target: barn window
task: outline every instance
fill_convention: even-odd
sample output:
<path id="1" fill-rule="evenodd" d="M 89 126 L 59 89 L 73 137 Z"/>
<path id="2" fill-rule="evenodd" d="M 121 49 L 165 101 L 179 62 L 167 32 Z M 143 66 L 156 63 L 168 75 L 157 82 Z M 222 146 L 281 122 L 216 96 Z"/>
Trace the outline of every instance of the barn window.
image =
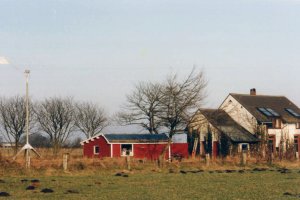
<path id="1" fill-rule="evenodd" d="M 132 144 L 121 144 L 121 155 L 124 156 L 133 156 L 133 149 Z"/>
<path id="2" fill-rule="evenodd" d="M 99 146 L 97 145 L 95 146 L 94 147 L 94 154 L 97 154 L 95 155 L 99 154 L 100 150 Z"/>

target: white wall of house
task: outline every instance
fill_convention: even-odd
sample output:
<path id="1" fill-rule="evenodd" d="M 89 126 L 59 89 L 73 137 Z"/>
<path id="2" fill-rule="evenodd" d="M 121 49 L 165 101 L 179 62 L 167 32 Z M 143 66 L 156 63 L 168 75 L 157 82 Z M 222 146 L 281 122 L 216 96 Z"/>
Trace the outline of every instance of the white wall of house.
<path id="1" fill-rule="evenodd" d="M 257 129 L 257 121 L 252 114 L 248 111 L 235 99 L 230 95 L 229 95 L 220 106 L 220 109 L 222 109 L 226 112 L 239 124 L 251 133 L 254 134 Z"/>
<path id="2" fill-rule="evenodd" d="M 296 124 L 283 124 L 281 129 L 268 129 L 268 134 L 271 135 L 275 135 L 276 139 L 276 147 L 279 147 L 281 139 L 282 140 L 285 142 L 288 140 L 291 143 L 295 142 L 294 141 L 294 135 L 300 135 L 300 129 L 296 129 Z"/>

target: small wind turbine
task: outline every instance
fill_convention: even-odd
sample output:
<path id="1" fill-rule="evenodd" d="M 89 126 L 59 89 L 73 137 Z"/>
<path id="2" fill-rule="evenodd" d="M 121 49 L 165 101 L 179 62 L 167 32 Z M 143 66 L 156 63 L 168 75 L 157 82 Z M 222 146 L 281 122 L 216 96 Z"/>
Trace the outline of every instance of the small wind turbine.
<path id="1" fill-rule="evenodd" d="M 41 155 L 30 145 L 29 140 L 29 89 L 28 85 L 29 79 L 30 70 L 25 70 L 26 84 L 26 95 L 25 99 L 26 111 L 26 143 L 22 148 L 13 158 L 14 159 L 23 151 L 25 151 L 26 163 L 26 167 L 27 169 L 30 168 L 30 151 L 33 151 L 37 156 L 41 157 Z"/>
<path id="2" fill-rule="evenodd" d="M 30 151 L 33 151 L 37 156 L 41 157 L 41 156 L 29 143 L 29 86 L 28 88 L 30 70 L 25 70 L 26 86 L 26 95 L 25 99 L 26 113 L 26 128 L 25 126 L 26 132 L 26 143 L 22 148 L 13 158 L 14 159 L 23 151 L 25 151 L 26 163 L 26 168 L 29 169 L 30 167 Z M 4 64 L 5 65 L 10 64 L 8 60 L 4 57 L 0 57 L 0 64 Z"/>

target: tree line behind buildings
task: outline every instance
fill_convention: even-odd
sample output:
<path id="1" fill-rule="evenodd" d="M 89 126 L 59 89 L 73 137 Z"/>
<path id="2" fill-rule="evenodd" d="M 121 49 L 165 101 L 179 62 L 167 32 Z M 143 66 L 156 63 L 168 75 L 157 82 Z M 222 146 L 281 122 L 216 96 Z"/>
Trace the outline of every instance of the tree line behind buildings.
<path id="1" fill-rule="evenodd" d="M 185 79 L 180 79 L 177 74 L 173 74 L 166 76 L 164 80 L 159 82 L 147 82 L 141 81 L 137 83 L 126 97 L 126 101 L 117 113 L 109 120 L 103 108 L 91 102 L 79 102 L 67 97 L 51 97 L 40 101 L 30 102 L 29 106 L 30 116 L 29 128 L 30 136 L 30 141 L 33 146 L 46 146 L 52 148 L 54 155 L 58 153 L 60 148 L 66 145 L 75 146 L 79 143 L 80 139 L 74 139 L 79 132 L 87 138 L 94 136 L 113 122 L 119 125 L 137 125 L 141 127 L 150 134 L 157 134 L 163 130 L 168 132 L 170 140 L 177 131 L 183 129 L 197 110 L 203 103 L 205 96 L 205 91 L 207 84 L 203 71 L 198 71 L 194 68 Z M 25 99 L 21 96 L 13 96 L 0 98 L 0 133 L 4 140 L 14 143 L 15 152 L 24 139 L 26 124 L 26 118 Z M 73 138 L 72 143 L 68 142 L 70 138 Z"/>

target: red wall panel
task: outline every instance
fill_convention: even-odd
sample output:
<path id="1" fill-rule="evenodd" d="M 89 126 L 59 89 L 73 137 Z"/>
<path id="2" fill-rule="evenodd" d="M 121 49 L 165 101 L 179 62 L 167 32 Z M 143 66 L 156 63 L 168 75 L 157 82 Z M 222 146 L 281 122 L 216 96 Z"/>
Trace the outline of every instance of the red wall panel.
<path id="1" fill-rule="evenodd" d="M 113 146 L 113 157 L 121 157 L 121 145 L 119 144 L 112 144 Z"/>
<path id="2" fill-rule="evenodd" d="M 185 158 L 187 158 L 189 156 L 188 149 L 188 143 L 174 143 L 172 144 L 171 145 L 171 153 L 172 157 L 174 155 L 179 155 Z"/>
<path id="3" fill-rule="evenodd" d="M 134 152 L 134 157 L 137 158 L 146 158 L 151 160 L 155 160 L 158 159 L 167 144 L 134 144 L 133 150 Z M 169 152 L 167 149 L 166 154 L 166 158 L 168 158 L 168 154 Z"/>
<path id="4" fill-rule="evenodd" d="M 84 156 L 89 157 L 110 157 L 110 144 L 107 143 L 105 139 L 104 139 L 101 135 L 99 139 L 94 138 L 96 139 L 93 141 L 89 141 L 89 143 L 84 143 L 83 151 L 84 155 Z M 94 146 L 97 145 L 100 147 L 100 151 L 98 155 L 94 155 Z"/>

